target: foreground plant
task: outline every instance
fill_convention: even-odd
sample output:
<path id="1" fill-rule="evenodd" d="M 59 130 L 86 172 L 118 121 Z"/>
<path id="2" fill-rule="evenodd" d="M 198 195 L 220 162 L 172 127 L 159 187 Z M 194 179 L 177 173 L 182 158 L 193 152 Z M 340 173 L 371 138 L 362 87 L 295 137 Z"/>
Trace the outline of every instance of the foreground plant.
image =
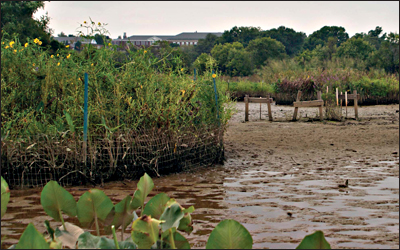
<path id="1" fill-rule="evenodd" d="M 77 204 L 70 193 L 54 181 L 50 181 L 43 189 L 41 195 L 41 203 L 46 213 L 55 220 L 62 222 L 62 226 L 54 230 L 46 219 L 45 224 L 49 235 L 46 239 L 31 222 L 22 234 L 18 243 L 9 248 L 52 249 L 60 249 L 65 247 L 83 249 L 175 249 L 191 249 L 188 240 L 178 231 L 191 233 L 193 229 L 191 215 L 194 211 L 194 207 L 184 208 L 174 199 L 169 197 L 164 193 L 157 194 L 145 204 L 145 200 L 154 187 L 154 183 L 148 175 L 144 174 L 140 179 L 133 197 L 127 196 L 118 204 L 113 205 L 109 197 L 105 195 L 103 191 L 96 189 L 92 189 L 82 195 Z M 206 249 L 251 249 L 253 244 L 252 236 L 244 226 L 235 220 L 228 219 L 220 222 L 211 233 L 207 241 Z M 326 241 L 322 232 L 318 231 L 313 234 L 306 236 L 296 249 L 330 249 L 330 245 Z M 9 199 L 8 183 L 1 176 L 1 214 L 4 215 Z M 62 212 L 72 217 L 77 216 L 81 226 L 91 228 L 95 223 L 97 237 L 79 227 L 64 221 Z M 131 236 L 123 241 L 123 232 L 132 221 Z M 100 221 L 103 225 L 106 233 L 112 234 L 112 239 L 100 235 Z M 121 241 L 117 241 L 116 230 L 121 226 Z M 141 208 L 140 217 L 136 214 L 135 210 Z"/>

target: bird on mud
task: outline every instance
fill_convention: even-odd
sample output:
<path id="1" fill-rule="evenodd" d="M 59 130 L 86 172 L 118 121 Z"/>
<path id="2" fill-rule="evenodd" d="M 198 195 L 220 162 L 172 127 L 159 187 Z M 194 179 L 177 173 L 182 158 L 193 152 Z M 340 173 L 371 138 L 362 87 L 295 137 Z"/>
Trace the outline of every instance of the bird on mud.
<path id="1" fill-rule="evenodd" d="M 347 179 L 344 185 L 343 184 L 339 184 L 338 187 L 341 188 L 347 188 L 348 186 L 348 181 Z"/>

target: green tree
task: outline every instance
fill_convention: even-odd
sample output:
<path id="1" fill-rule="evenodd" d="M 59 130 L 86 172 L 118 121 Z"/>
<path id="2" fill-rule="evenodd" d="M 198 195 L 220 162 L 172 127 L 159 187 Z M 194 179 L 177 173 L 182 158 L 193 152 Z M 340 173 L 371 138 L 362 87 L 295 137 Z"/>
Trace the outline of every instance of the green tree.
<path id="1" fill-rule="evenodd" d="M 246 49 L 251 55 L 252 60 L 254 65 L 258 68 L 264 65 L 268 59 L 282 59 L 286 56 L 285 46 L 280 42 L 276 40 L 269 37 L 264 37 L 262 38 L 258 38 L 251 41 Z"/>
<path id="2" fill-rule="evenodd" d="M 269 37 L 275 39 L 280 42 L 285 46 L 286 54 L 291 57 L 299 53 L 303 46 L 306 38 L 307 37 L 305 33 L 301 32 L 297 32 L 294 30 L 290 28 L 288 28 L 284 26 L 281 26 L 277 29 L 272 29 L 265 31 L 262 32 L 262 36 Z"/>
<path id="3" fill-rule="evenodd" d="M 194 66 L 197 70 L 198 74 L 203 74 L 206 70 L 207 69 L 215 69 L 215 68 L 217 64 L 215 59 L 210 55 L 206 53 L 202 53 L 196 60 L 195 59 Z"/>
<path id="4" fill-rule="evenodd" d="M 99 34 L 95 34 L 94 38 L 97 44 L 100 45 L 104 45 L 106 37 Z"/>
<path id="5" fill-rule="evenodd" d="M 382 43 L 378 51 L 373 52 L 369 59 L 369 63 L 371 66 L 385 69 L 386 72 L 390 73 L 394 73 L 399 72 L 399 34 L 391 32 L 387 37 Z"/>
<path id="6" fill-rule="evenodd" d="M 42 42 L 42 46 L 46 48 L 49 44 L 53 54 L 59 48 L 65 46 L 50 38 L 52 31 L 48 26 L 50 19 L 47 14 L 42 16 L 37 20 L 33 18 L 33 14 L 41 8 L 44 8 L 44 1 L 1 1 L 1 35 L 2 37 L 7 34 L 12 37 L 17 36 L 21 43 L 25 43 L 28 38 L 33 39 L 38 38 Z"/>
<path id="7" fill-rule="evenodd" d="M 370 53 L 374 51 L 375 51 L 375 49 L 373 45 L 361 38 L 352 38 L 341 44 L 337 49 L 337 56 L 340 57 L 344 57 L 363 60 L 366 60 Z"/>
<path id="8" fill-rule="evenodd" d="M 317 45 L 321 45 L 323 46 L 328 42 L 328 38 L 333 36 L 336 40 L 336 45 L 338 46 L 349 39 L 349 35 L 348 34 L 345 30 L 345 28 L 336 26 L 325 26 L 321 28 L 321 29 L 314 32 L 308 37 L 305 39 L 304 48 L 305 49 L 313 50 Z"/>
<path id="9" fill-rule="evenodd" d="M 243 45 L 241 43 L 237 42 L 232 42 L 234 43 L 219 44 L 215 45 L 211 52 L 212 57 L 217 61 L 217 64 L 219 68 L 222 72 L 227 72 L 227 67 L 229 60 L 229 58 L 228 58 L 230 50 L 234 49 L 239 50 L 244 49 Z"/>
<path id="10" fill-rule="evenodd" d="M 243 27 L 245 26 L 240 27 L 234 26 L 230 31 L 225 30 L 221 37 L 218 38 L 216 42 L 217 44 L 219 43 L 223 44 L 228 43 L 238 42 L 242 43 L 244 47 L 247 47 L 250 41 L 261 36 L 261 28 L 259 27 Z"/>
<path id="11" fill-rule="evenodd" d="M 242 48 L 242 49 L 233 48 L 229 51 L 228 58 L 227 69 L 227 73 L 231 76 L 248 76 L 252 74 L 253 68 L 251 60 L 251 55 L 249 52 Z"/>
<path id="12" fill-rule="evenodd" d="M 305 64 L 310 62 L 313 56 L 312 52 L 308 50 L 304 50 L 304 51 L 295 57 L 295 59 L 299 64 L 300 65 L 304 67 L 305 65 L 307 65 Z"/>
<path id="13" fill-rule="evenodd" d="M 212 34 L 206 34 L 208 35 L 204 38 L 206 39 L 199 39 L 197 45 L 194 47 L 197 49 L 195 49 L 199 56 L 202 53 L 210 53 L 215 44 L 215 43 L 218 38 L 216 35 Z"/>
<path id="14" fill-rule="evenodd" d="M 67 37 L 67 36 L 62 30 L 60 34 L 58 34 L 58 37 Z"/>

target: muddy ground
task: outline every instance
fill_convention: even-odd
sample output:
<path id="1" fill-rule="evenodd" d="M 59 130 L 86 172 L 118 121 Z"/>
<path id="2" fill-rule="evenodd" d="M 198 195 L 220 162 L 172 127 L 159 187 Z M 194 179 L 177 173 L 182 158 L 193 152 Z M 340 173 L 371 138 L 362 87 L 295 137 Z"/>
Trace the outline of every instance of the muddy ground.
<path id="1" fill-rule="evenodd" d="M 343 122 L 314 121 L 319 108 L 299 108 L 300 121 L 290 122 L 294 107 L 287 106 L 271 105 L 275 122 L 268 122 L 267 107 L 264 103 L 262 109 L 262 121 L 259 115 L 260 105 L 250 103 L 250 111 L 249 122 L 244 123 L 244 103 L 237 103 L 237 112 L 231 120 L 224 139 L 226 160 L 224 165 L 190 170 L 184 173 L 175 174 L 153 179 L 155 187 L 150 197 L 160 192 L 165 192 L 185 207 L 194 205 L 196 210 L 193 214 L 194 230 L 190 235 L 184 234 L 189 240 L 193 248 L 204 248 L 210 232 L 221 220 L 229 218 L 241 222 L 250 232 L 254 241 L 253 248 L 295 248 L 304 236 L 318 230 L 322 230 L 332 248 L 399 248 L 399 105 L 386 105 L 359 107 L 359 120 L 348 119 Z M 2 248 L 16 242 L 24 228 L 32 221 L 40 232 L 45 232 L 43 221 L 48 218 L 54 226 L 61 225 L 46 216 L 40 204 L 40 189 L 25 190 L 11 190 L 11 200 L 6 214 L 1 221 Z M 135 190 L 137 181 L 127 181 L 107 183 L 101 188 L 116 203 Z M 92 187 L 67 188 L 76 198 Z M 348 118 L 354 118 L 354 109 L 348 107 Z M 346 188 L 339 188 L 338 184 L 344 184 L 347 179 L 350 185 Z M 77 220 L 66 220 L 77 224 Z"/>

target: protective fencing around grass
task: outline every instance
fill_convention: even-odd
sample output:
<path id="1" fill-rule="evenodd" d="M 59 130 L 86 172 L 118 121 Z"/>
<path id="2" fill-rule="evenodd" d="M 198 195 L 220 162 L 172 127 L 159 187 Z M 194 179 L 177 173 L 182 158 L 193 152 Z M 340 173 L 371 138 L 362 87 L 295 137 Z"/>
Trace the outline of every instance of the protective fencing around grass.
<path id="1" fill-rule="evenodd" d="M 12 189 L 44 186 L 49 180 L 54 180 L 64 186 L 89 184 L 101 184 L 106 181 L 129 179 L 137 179 L 146 172 L 150 175 L 155 176 L 182 171 L 192 167 L 211 165 L 217 163 L 221 163 L 224 157 L 223 138 L 224 127 L 211 127 L 198 130 L 191 128 L 177 132 L 158 129 L 151 129 L 139 131 L 128 131 L 124 133 L 113 133 L 106 138 L 88 137 L 86 158 L 82 141 L 78 141 L 64 134 L 53 136 L 41 135 L 28 139 L 12 140 L 2 140 L 1 145 L 1 174 Z"/>

